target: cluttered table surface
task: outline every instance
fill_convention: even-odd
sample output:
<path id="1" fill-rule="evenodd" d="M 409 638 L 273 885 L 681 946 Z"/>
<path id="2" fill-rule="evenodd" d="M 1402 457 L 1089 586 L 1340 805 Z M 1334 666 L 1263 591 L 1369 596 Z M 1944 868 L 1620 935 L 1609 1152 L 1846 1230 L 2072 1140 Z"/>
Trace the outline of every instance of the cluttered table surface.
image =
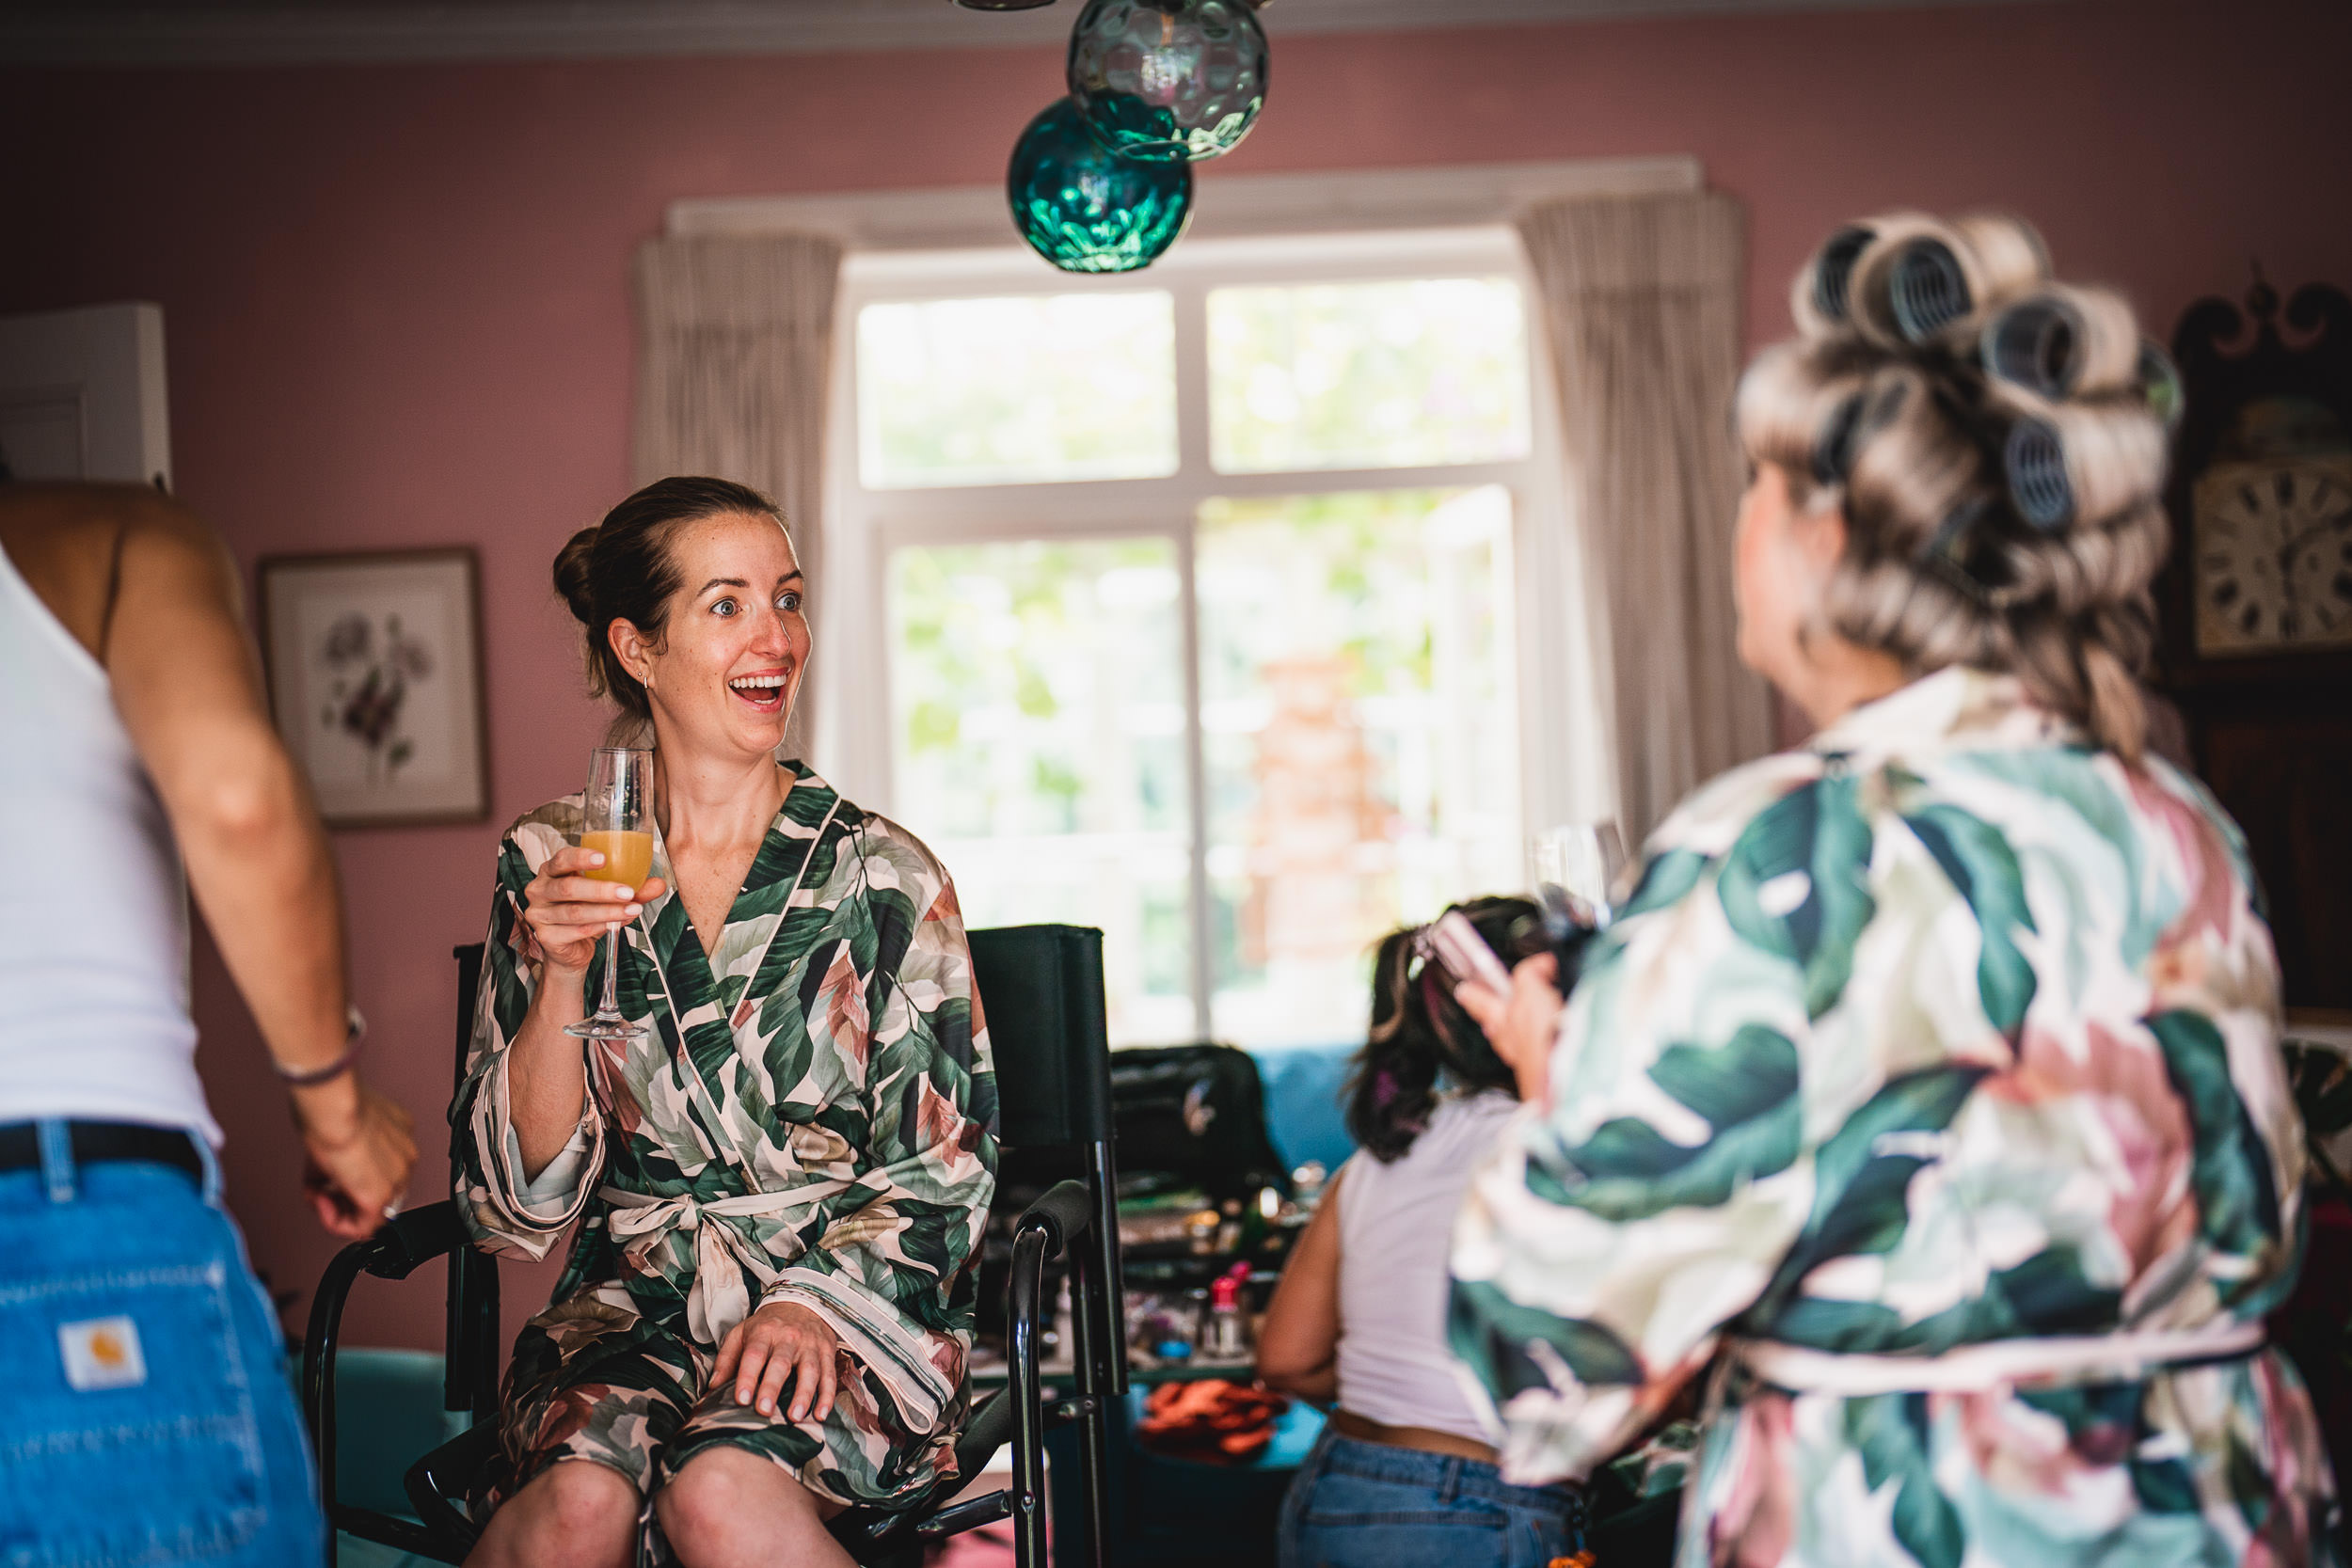
<path id="1" fill-rule="evenodd" d="M 1258 1470 L 1295 1466 L 1321 1431 L 1321 1413 L 1254 1386 L 1256 1335 L 1291 1247 L 1309 1222 L 1327 1184 L 1327 1167 L 1310 1157 L 1288 1168 L 1267 1136 L 1262 1084 L 1251 1057 L 1229 1046 L 1123 1049 L 1111 1061 L 1118 1171 L 1120 1310 L 1127 1354 L 1129 1392 L 1114 1408 L 1115 1444 L 1151 1457 Z M 1000 1171 L 1000 1207 L 1009 1221 L 995 1232 L 980 1286 L 983 1304 L 998 1300 L 1010 1253 L 1010 1219 L 1054 1182 L 1075 1173 L 1046 1157 L 1025 1167 L 1016 1147 Z M 1074 1376 L 1067 1334 L 1071 1312 L 1067 1281 L 1049 1266 L 1040 1370 L 1046 1387 L 1068 1389 Z M 1001 1327 L 984 1306 L 969 1376 L 977 1388 L 1000 1387 L 1008 1379 Z"/>
<path id="2" fill-rule="evenodd" d="M 1140 1449 L 1160 1458 L 1259 1469 L 1294 1467 L 1303 1460 L 1324 1424 L 1320 1411 L 1259 1388 L 1254 1384 L 1256 1333 L 1290 1248 L 1319 1196 L 1323 1172 L 1312 1167 L 1296 1173 L 1289 1195 L 1264 1188 L 1240 1200 L 1209 1198 L 1195 1189 L 1124 1196 L 1120 1206 L 1129 1391 L 1115 1422 Z M 1073 1377 L 1067 1338 L 1058 1330 L 1069 1321 L 1066 1291 L 1044 1338 L 1040 1373 L 1049 1390 Z M 1003 1354 L 984 1338 L 975 1349 L 969 1375 L 977 1388 L 999 1387 L 1009 1376 Z"/>

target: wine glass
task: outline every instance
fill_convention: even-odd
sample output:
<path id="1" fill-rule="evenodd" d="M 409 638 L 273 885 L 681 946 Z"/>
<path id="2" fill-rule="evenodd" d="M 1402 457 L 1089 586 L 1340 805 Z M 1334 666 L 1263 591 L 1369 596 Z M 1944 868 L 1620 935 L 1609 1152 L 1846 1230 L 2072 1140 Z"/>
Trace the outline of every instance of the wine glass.
<path id="1" fill-rule="evenodd" d="M 603 863 L 580 873 L 591 879 L 638 888 L 652 875 L 653 835 L 649 816 L 649 784 L 654 752 L 645 749 L 600 748 L 595 751 L 584 794 L 580 847 L 603 854 Z M 564 1027 L 566 1035 L 592 1039 L 626 1039 L 644 1036 L 647 1029 L 622 1017 L 617 1005 L 620 923 L 616 921 L 606 932 L 600 1002 L 594 1016 Z"/>
<path id="2" fill-rule="evenodd" d="M 1612 919 L 1611 892 L 1627 861 L 1615 821 L 1607 818 L 1558 826 L 1536 835 L 1533 849 L 1536 899 L 1553 942 L 1564 942 L 1576 930 L 1593 931 L 1605 928 Z"/>

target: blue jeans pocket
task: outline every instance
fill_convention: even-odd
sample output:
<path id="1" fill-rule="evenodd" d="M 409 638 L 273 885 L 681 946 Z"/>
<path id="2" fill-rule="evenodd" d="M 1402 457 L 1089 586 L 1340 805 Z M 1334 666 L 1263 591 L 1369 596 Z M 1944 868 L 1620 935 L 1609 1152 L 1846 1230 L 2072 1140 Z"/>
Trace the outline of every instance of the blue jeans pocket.
<path id="1" fill-rule="evenodd" d="M 1327 1434 L 1300 1474 L 1284 1507 L 1281 1550 L 1282 1568 L 1540 1568 L 1576 1547 L 1576 1502 L 1497 1483 L 1490 1465 L 1470 1467 L 1439 1456 L 1333 1440 Z"/>
<path id="2" fill-rule="evenodd" d="M 1315 1477 L 1296 1516 L 1295 1545 L 1300 1561 L 1314 1568 L 1470 1568 L 1504 1562 L 1512 1518 L 1504 1509 L 1458 1497 L 1446 1498 L 1428 1486 L 1326 1470 Z"/>
<path id="3" fill-rule="evenodd" d="M 179 1255 L 93 1268 L 84 1238 L 43 1237 L 50 1227 L 90 1223 L 86 1205 L 15 1210 L 0 1227 L 8 1241 L 30 1243 L 0 1282 L 0 1376 L 8 1415 L 0 1429 L 0 1560 L 13 1568 L 122 1568 L 227 1556 L 254 1537 L 269 1518 L 268 1484 L 254 1397 L 255 1379 L 278 1377 L 275 1367 L 252 1367 L 233 1292 L 250 1288 L 227 1257 Z M 82 1255 L 76 1265 L 41 1273 L 42 1253 Z"/>

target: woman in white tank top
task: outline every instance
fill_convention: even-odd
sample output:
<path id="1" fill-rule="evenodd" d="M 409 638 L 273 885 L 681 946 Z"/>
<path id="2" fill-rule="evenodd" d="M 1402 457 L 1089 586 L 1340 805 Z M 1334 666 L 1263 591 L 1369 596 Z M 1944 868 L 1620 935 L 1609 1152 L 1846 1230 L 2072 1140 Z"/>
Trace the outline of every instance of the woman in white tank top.
<path id="1" fill-rule="evenodd" d="M 1335 1408 L 1285 1502 L 1280 1543 L 1283 1568 L 1539 1568 L 1581 1547 L 1583 1508 L 1573 1486 L 1520 1487 L 1502 1481 L 1486 1430 L 1466 1394 L 1445 1341 L 1446 1264 L 1452 1222 L 1476 1164 L 1518 1105 L 1512 1074 L 1452 996 L 1442 972 L 1419 958 L 1418 929 L 1406 928 L 1383 939 L 1375 965 L 1373 1025 L 1348 1086 L 1347 1124 L 1361 1148 L 1343 1167 L 1288 1263 L 1261 1334 L 1258 1374 L 1268 1386 Z M 1532 903 L 1498 896 L 1458 906 L 1506 964 L 1537 949 L 1541 934 Z"/>

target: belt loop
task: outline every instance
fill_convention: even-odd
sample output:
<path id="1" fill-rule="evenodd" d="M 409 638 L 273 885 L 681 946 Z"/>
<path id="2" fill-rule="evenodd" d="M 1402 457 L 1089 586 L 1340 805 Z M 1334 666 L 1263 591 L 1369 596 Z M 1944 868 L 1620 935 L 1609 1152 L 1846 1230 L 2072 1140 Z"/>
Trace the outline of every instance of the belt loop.
<path id="1" fill-rule="evenodd" d="M 43 1178 L 50 1201 L 58 1204 L 73 1202 L 76 1196 L 76 1173 L 72 1148 L 71 1123 L 59 1118 L 41 1118 L 36 1124 Z"/>
<path id="2" fill-rule="evenodd" d="M 221 1208 L 224 1182 L 216 1152 L 206 1136 L 191 1129 L 185 1134 L 188 1141 L 196 1149 L 202 1172 L 202 1200 L 209 1207 Z"/>
<path id="3" fill-rule="evenodd" d="M 1450 1506 L 1456 1498 L 1465 1462 L 1458 1457 L 1449 1456 L 1445 1459 L 1439 1488 L 1439 1501 L 1441 1506 Z"/>

